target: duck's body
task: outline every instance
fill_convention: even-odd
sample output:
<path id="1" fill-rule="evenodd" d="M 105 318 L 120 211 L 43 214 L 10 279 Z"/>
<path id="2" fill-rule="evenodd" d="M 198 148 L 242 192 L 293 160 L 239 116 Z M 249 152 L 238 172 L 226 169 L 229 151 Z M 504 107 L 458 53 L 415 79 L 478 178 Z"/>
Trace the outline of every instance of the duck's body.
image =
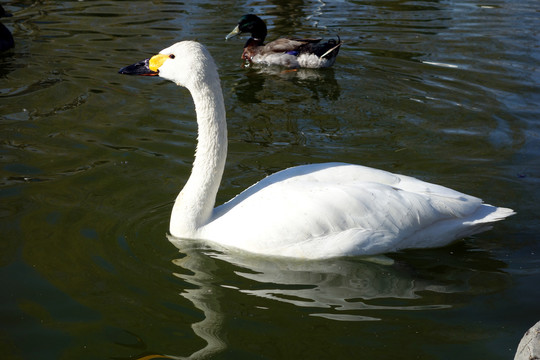
<path id="1" fill-rule="evenodd" d="M 333 65 L 338 54 L 342 43 L 339 38 L 337 40 L 331 39 L 326 42 L 322 42 L 322 39 L 291 39 L 281 38 L 265 44 L 264 43 L 267 33 L 267 29 L 264 21 L 255 15 L 249 14 L 243 16 L 236 27 L 226 38 L 227 39 L 242 33 L 248 33 L 252 35 L 246 42 L 242 55 L 242 59 L 259 64 L 285 66 L 291 68 L 318 68 L 329 67 Z"/>
<path id="2" fill-rule="evenodd" d="M 159 75 L 189 89 L 194 99 L 199 129 L 198 144 L 191 176 L 175 201 L 171 217 L 170 232 L 175 237 L 207 240 L 226 246 L 264 255 L 285 256 L 315 259 L 342 256 L 379 254 L 406 248 L 442 246 L 452 241 L 489 229 L 492 222 L 501 220 L 514 213 L 511 209 L 500 208 L 485 204 L 479 199 L 450 189 L 405 176 L 357 165 L 334 163 L 298 166 L 271 175 L 246 190 L 230 201 L 214 209 L 215 200 L 225 165 L 227 146 L 227 135 L 224 104 L 216 68 L 210 55 L 202 45 L 194 42 L 181 42 L 163 50 L 161 54 L 121 70 L 124 74 Z"/>

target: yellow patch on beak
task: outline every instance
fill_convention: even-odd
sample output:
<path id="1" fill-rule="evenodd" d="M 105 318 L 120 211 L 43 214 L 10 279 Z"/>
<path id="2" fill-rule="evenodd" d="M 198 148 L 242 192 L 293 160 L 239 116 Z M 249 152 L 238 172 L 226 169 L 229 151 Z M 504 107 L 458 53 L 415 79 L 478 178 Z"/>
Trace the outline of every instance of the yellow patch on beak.
<path id="1" fill-rule="evenodd" d="M 158 71 L 158 70 L 169 57 L 168 55 L 163 54 L 159 54 L 150 58 L 149 63 L 149 68 L 153 71 Z"/>

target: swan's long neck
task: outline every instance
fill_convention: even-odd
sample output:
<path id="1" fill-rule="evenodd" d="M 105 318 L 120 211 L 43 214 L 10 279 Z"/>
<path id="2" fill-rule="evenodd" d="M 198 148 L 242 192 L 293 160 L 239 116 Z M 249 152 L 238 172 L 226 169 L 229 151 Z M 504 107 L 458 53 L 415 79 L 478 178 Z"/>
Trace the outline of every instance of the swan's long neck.
<path id="1" fill-rule="evenodd" d="M 186 184 L 176 199 L 171 216 L 170 231 L 173 236 L 182 237 L 197 237 L 197 230 L 210 220 L 215 203 L 216 197 L 225 166 L 227 150 L 227 132 L 224 102 L 217 70 L 211 69 L 204 77 L 188 88 L 194 100 L 198 126 L 198 142 L 191 175 Z"/>

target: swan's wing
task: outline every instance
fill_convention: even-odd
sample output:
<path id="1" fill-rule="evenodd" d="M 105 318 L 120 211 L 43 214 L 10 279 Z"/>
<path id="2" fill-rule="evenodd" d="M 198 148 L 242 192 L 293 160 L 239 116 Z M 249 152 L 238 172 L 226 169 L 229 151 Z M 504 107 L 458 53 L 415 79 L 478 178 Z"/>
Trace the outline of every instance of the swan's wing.
<path id="1" fill-rule="evenodd" d="M 279 255 L 284 254 L 295 256 L 318 257 L 359 254 L 374 254 L 410 246 L 402 243 L 414 238 L 417 233 L 432 237 L 426 230 L 440 227 L 441 231 L 452 233 L 455 219 L 461 228 L 463 221 L 475 220 L 475 214 L 482 205 L 482 200 L 447 188 L 412 178 L 362 166 L 333 163 L 301 166 L 279 172 L 264 179 L 225 204 L 215 209 L 212 221 L 206 228 L 202 235 L 210 240 L 219 238 L 219 242 L 254 252 Z"/>

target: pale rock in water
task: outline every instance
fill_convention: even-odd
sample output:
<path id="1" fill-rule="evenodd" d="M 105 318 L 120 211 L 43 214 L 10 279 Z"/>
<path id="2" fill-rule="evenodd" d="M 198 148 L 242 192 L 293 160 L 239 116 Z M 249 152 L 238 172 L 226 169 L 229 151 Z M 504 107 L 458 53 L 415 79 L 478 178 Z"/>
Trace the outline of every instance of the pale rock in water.
<path id="1" fill-rule="evenodd" d="M 540 321 L 539 321 L 525 333 L 518 346 L 514 360 L 531 360 L 540 359 Z"/>

